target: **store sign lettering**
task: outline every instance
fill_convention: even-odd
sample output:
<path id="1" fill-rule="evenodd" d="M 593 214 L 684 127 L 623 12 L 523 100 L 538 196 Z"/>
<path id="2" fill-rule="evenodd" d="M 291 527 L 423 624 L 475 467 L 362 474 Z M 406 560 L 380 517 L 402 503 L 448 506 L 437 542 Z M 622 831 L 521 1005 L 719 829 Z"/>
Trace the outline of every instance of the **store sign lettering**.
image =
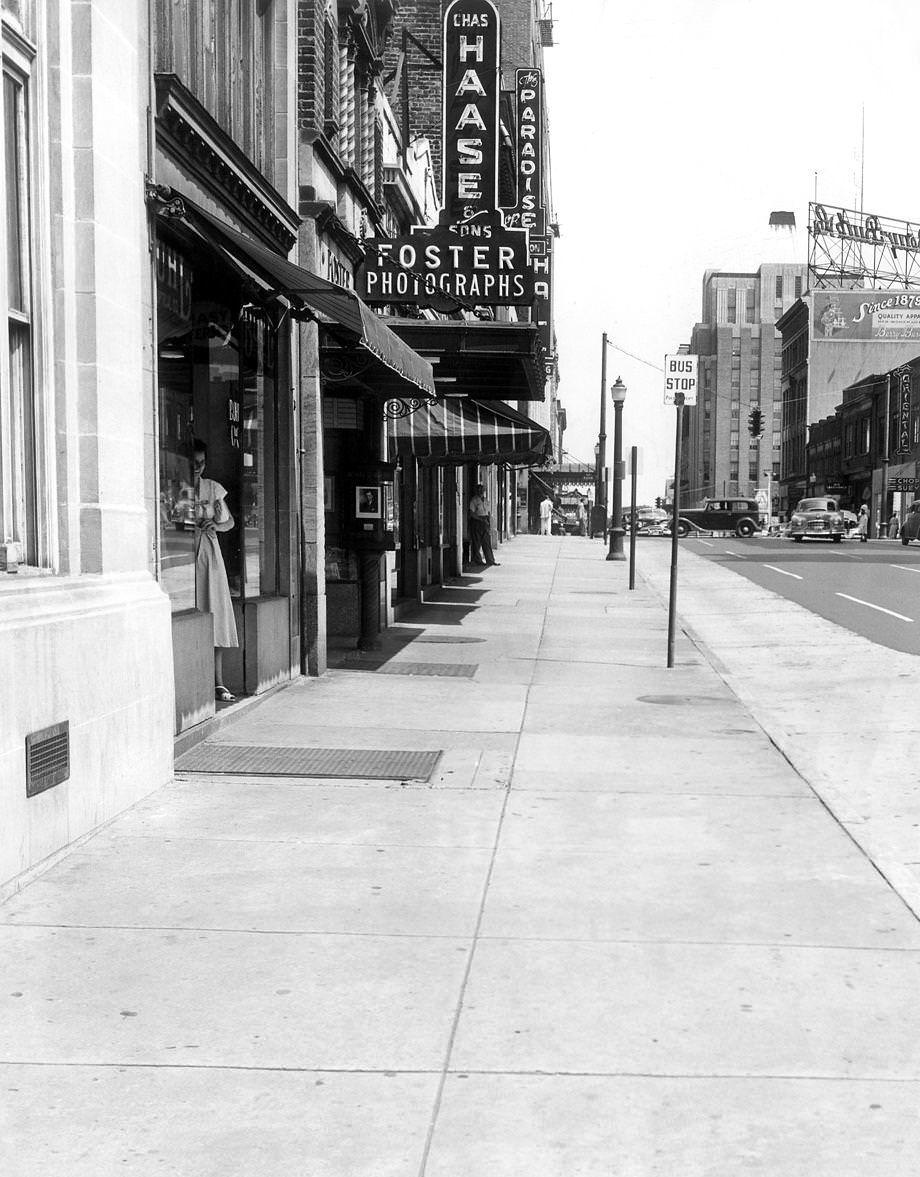
<path id="1" fill-rule="evenodd" d="M 498 208 L 500 29 L 498 13 L 492 0 L 454 0 L 445 11 L 443 45 L 443 207 L 437 227 L 415 226 L 407 238 L 365 240 L 366 258 L 356 275 L 357 292 L 369 303 L 426 306 L 445 311 L 478 306 L 531 305 L 535 296 L 536 276 L 529 253 L 527 228 L 520 222 L 510 225 L 504 211 Z M 530 177 L 540 175 L 528 167 Z"/>
<path id="2" fill-rule="evenodd" d="M 353 289 L 354 283 L 351 265 L 341 258 L 334 248 L 328 241 L 320 239 L 320 274 L 334 284 L 346 289 Z"/>
<path id="3" fill-rule="evenodd" d="M 402 302 L 451 310 L 458 300 L 475 305 L 524 305 L 533 301 L 535 276 L 528 259 L 525 234 L 505 230 L 496 211 L 491 222 L 475 227 L 476 232 L 467 234 L 442 228 L 419 231 L 408 239 L 380 239 L 369 243 L 369 256 L 360 274 L 361 296 L 369 302 Z"/>
<path id="4" fill-rule="evenodd" d="M 900 372 L 898 377 L 897 454 L 908 454 L 911 449 L 911 375 L 909 370 Z"/>
<path id="5" fill-rule="evenodd" d="M 159 307 L 183 321 L 187 321 L 191 318 L 192 296 L 192 270 L 188 263 L 180 253 L 166 242 L 158 239 L 156 252 L 157 270 L 157 299 Z"/>
<path id="6" fill-rule="evenodd" d="M 491 0 L 453 0 L 445 15 L 443 45 L 443 205 L 447 223 L 468 219 L 480 211 L 496 208 L 498 187 L 499 87 L 499 15 Z"/>
<path id="7" fill-rule="evenodd" d="M 914 226 L 909 222 L 899 222 L 881 218 L 874 214 L 865 214 L 835 207 L 813 204 L 811 208 L 812 220 L 811 230 L 813 234 L 835 238 L 846 239 L 908 252 L 920 252 L 920 227 Z"/>
<path id="8" fill-rule="evenodd" d="M 543 235 L 546 231 L 546 211 L 543 199 L 543 76 L 541 70 L 534 68 L 516 70 L 517 202 L 505 215 L 507 224 L 525 228 L 536 234 Z"/>

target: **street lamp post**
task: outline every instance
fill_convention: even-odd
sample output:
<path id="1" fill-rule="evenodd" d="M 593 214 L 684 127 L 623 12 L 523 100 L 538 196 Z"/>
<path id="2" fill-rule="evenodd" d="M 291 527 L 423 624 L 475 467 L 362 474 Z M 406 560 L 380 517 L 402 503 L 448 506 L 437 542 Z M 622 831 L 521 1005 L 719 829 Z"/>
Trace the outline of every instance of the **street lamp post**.
<path id="1" fill-rule="evenodd" d="M 596 472 L 596 487 L 595 504 L 598 509 L 595 513 L 595 523 L 602 518 L 601 531 L 602 537 L 606 529 L 607 507 L 605 472 L 606 450 L 606 364 L 608 342 L 607 333 L 603 332 L 602 340 L 599 434 L 598 443 L 595 448 L 597 457 Z M 592 525 L 592 535 L 595 529 Z"/>
<path id="2" fill-rule="evenodd" d="M 606 557 L 608 561 L 626 561 L 623 545 L 625 533 L 622 523 L 622 484 L 623 476 L 622 445 L 622 411 L 628 389 L 619 376 L 611 388 L 611 395 L 613 402 L 615 415 L 614 422 L 614 454 L 612 514 L 613 524 L 610 533 L 609 550 Z"/>

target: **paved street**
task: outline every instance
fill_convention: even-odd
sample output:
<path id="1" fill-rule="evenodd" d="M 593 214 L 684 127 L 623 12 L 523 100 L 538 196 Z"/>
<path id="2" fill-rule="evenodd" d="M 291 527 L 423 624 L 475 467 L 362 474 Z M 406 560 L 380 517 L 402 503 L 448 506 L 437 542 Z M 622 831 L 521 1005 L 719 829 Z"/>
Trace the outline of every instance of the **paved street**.
<path id="1" fill-rule="evenodd" d="M 859 753 L 837 755 L 833 780 L 812 772 L 787 709 L 809 716 L 819 667 L 828 695 L 849 701 L 877 650 L 896 675 L 915 663 L 811 615 L 688 551 L 683 557 L 681 597 L 695 640 L 680 637 L 676 668 L 665 670 L 667 544 L 644 545 L 638 591 L 626 592 L 626 566 L 605 562 L 600 542 L 524 536 L 503 547 L 502 566 L 451 585 L 388 635 L 389 664 L 357 659 L 250 708 L 217 735 L 221 745 L 442 751 L 429 783 L 185 774 L 80 846 L 1 908 L 0 1170 L 11 1177 L 302 1174 L 314 1177 L 607 1177 L 779 1175 L 897 1177 L 915 1172 L 920 1136 L 920 928 L 907 900 L 917 818 L 897 789 L 874 789 Z M 829 652 L 799 642 L 795 624 L 828 628 Z M 905 766 L 889 758 L 882 779 L 887 786 Z M 705 608 L 720 618 L 709 645 Z M 745 610 L 741 589 L 762 608 Z"/>
<path id="2" fill-rule="evenodd" d="M 794 544 L 792 540 L 754 537 L 749 539 L 689 538 L 681 541 L 681 547 L 725 567 L 843 627 L 892 649 L 920 655 L 920 545 L 883 540 L 863 544 L 848 540 L 839 545 L 817 540 Z"/>

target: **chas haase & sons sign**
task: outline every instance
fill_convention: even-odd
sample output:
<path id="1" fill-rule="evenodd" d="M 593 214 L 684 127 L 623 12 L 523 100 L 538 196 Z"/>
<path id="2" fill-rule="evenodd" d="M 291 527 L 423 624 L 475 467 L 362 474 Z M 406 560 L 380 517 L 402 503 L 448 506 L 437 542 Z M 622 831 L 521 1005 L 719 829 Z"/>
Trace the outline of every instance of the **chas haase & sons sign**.
<path id="1" fill-rule="evenodd" d="M 358 275 L 359 293 L 369 303 L 399 302 L 451 310 L 458 303 L 489 305 L 526 305 L 534 299 L 534 273 L 530 264 L 527 229 L 523 227 L 509 228 L 498 205 L 500 28 L 498 12 L 491 0 L 453 0 L 445 12 L 443 44 L 443 208 L 438 227 L 415 226 L 408 237 L 366 241 L 367 258 Z"/>

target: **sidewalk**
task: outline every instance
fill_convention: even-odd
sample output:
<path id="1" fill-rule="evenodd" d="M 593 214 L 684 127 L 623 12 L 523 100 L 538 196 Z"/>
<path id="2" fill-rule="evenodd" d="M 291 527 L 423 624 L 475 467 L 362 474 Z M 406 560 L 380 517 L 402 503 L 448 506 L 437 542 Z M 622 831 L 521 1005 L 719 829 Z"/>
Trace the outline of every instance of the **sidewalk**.
<path id="1" fill-rule="evenodd" d="M 209 751 L 237 756 L 242 748 L 347 750 L 375 765 L 388 752 L 441 752 L 428 781 L 182 774 L 0 907 L 0 1171 L 7 1177 L 154 1177 L 653 1177 L 907 1177 L 920 1150 L 920 926 L 906 905 L 729 686 L 726 667 L 681 635 L 674 670 L 664 669 L 667 619 L 659 593 L 665 545 L 643 544 L 640 587 L 626 592 L 627 565 L 606 563 L 599 541 L 524 536 L 502 547 L 502 564 L 445 590 L 387 635 L 388 660 L 360 660 L 279 693 L 219 732 Z M 708 570 L 688 564 L 688 603 L 699 616 Z M 797 691 L 794 649 L 781 686 L 787 703 Z"/>

